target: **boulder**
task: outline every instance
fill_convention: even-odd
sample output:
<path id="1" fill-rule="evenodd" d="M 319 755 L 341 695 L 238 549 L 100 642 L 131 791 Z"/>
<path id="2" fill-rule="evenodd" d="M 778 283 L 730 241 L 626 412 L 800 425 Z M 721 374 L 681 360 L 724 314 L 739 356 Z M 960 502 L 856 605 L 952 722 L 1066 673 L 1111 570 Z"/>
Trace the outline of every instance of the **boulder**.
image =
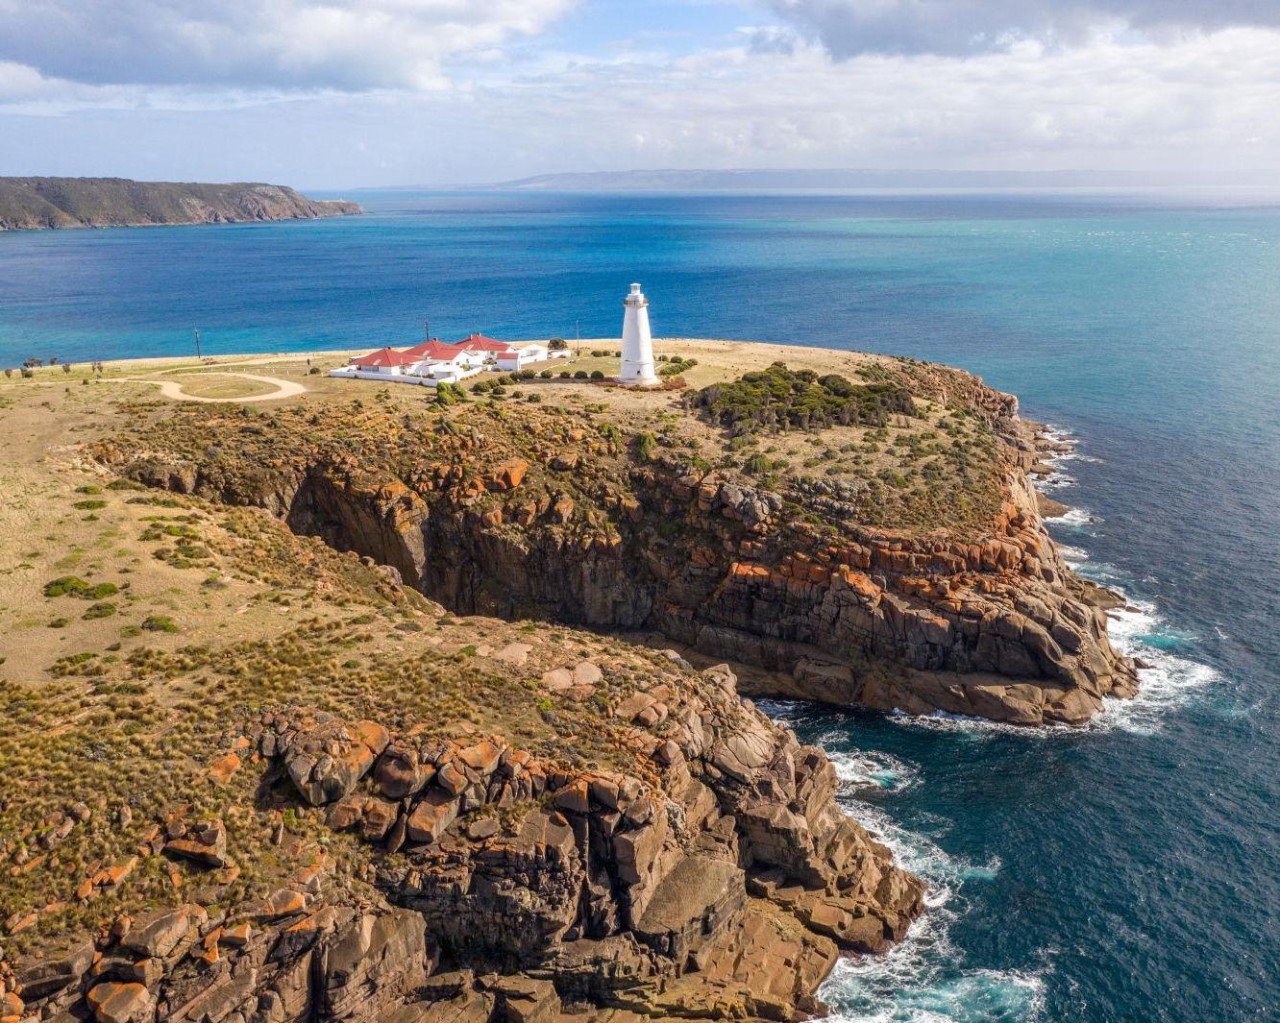
<path id="1" fill-rule="evenodd" d="M 520 459 L 511 459 L 494 466 L 486 485 L 491 490 L 500 492 L 512 490 L 520 486 L 530 466 L 528 462 Z"/>
<path id="2" fill-rule="evenodd" d="M 401 741 L 396 741 L 387 746 L 379 758 L 374 769 L 374 781 L 380 791 L 389 799 L 400 799 L 417 794 L 429 783 L 436 773 L 434 764 L 423 762 L 418 750 L 409 744 Z"/>
<path id="3" fill-rule="evenodd" d="M 25 1002 L 32 1002 L 50 996 L 78 983 L 92 964 L 95 952 L 93 942 L 88 942 L 63 953 L 19 964 L 16 974 L 18 988 Z"/>
<path id="4" fill-rule="evenodd" d="M 409 814 L 406 825 L 406 837 L 410 842 L 431 843 L 438 841 L 448 827 L 457 817 L 459 810 L 459 800 L 454 796 L 434 790 L 428 792 Z"/>
<path id="5" fill-rule="evenodd" d="M 154 1018 L 156 1005 L 155 998 L 146 987 L 138 983 L 103 982 L 90 989 L 86 997 L 97 1023 L 147 1023 Z"/>
<path id="6" fill-rule="evenodd" d="M 173 839 L 166 843 L 163 848 L 166 855 L 189 860 L 206 867 L 219 868 L 227 866 L 229 862 L 226 855 L 226 846 L 227 840 L 225 827 L 221 821 L 215 820 L 202 823 L 188 829 L 186 837 Z"/>
<path id="7" fill-rule="evenodd" d="M 122 947 L 146 956 L 164 958 L 170 955 L 187 935 L 192 923 L 192 907 L 183 906 L 173 910 L 160 910 L 135 919 L 120 941 Z"/>
<path id="8" fill-rule="evenodd" d="M 317 806 L 333 802 L 351 793 L 388 745 L 389 735 L 385 728 L 372 721 L 359 721 L 349 726 L 340 721 L 331 720 L 298 731 L 282 752 L 286 768 L 297 790 L 310 805 Z"/>

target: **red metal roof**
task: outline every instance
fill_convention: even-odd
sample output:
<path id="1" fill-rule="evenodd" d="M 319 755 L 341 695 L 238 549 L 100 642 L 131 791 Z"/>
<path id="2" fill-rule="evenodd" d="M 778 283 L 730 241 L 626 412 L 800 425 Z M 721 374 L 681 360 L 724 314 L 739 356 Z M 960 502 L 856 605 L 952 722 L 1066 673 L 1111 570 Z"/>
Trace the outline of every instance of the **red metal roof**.
<path id="1" fill-rule="evenodd" d="M 434 360 L 447 361 L 453 361 L 463 350 L 458 346 L 447 344 L 433 339 L 418 344 L 405 350 L 404 355 L 412 357 L 412 361 Z"/>
<path id="2" fill-rule="evenodd" d="M 474 333 L 456 344 L 456 347 L 470 351 L 505 352 L 510 350 L 510 345 L 492 338 L 479 334 Z"/>
<path id="3" fill-rule="evenodd" d="M 389 367 L 409 365 L 421 360 L 420 357 L 411 356 L 408 352 L 399 352 L 389 347 L 385 347 L 367 355 L 350 360 L 350 365 L 372 367 Z"/>

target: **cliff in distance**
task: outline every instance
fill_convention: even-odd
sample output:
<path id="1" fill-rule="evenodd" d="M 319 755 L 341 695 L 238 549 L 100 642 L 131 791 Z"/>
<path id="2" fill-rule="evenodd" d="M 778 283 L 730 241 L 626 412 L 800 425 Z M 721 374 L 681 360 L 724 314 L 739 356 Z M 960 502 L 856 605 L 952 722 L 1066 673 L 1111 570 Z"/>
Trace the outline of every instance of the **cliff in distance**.
<path id="1" fill-rule="evenodd" d="M 0 230 L 194 224 L 309 219 L 362 213 L 358 204 L 344 201 L 317 201 L 284 186 L 254 183 L 217 184 L 144 182 L 112 178 L 0 177 Z"/>

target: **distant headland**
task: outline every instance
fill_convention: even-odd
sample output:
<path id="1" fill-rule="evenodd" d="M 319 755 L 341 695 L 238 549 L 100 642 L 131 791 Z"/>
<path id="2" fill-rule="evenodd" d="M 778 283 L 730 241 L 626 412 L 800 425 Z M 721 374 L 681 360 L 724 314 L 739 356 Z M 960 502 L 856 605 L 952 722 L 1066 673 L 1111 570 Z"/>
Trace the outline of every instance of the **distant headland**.
<path id="1" fill-rule="evenodd" d="M 144 182 L 115 178 L 0 177 L 0 231 L 15 230 L 253 222 L 319 218 L 363 213 L 360 205 L 342 200 L 314 200 L 288 187 L 261 183 L 204 184 L 200 183 Z"/>

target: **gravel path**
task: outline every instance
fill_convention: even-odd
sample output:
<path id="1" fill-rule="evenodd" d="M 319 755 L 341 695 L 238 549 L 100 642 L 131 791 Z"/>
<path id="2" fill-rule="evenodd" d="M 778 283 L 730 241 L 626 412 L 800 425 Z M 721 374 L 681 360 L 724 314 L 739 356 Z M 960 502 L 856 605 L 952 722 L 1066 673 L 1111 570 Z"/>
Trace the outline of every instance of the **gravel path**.
<path id="1" fill-rule="evenodd" d="M 162 395 L 171 399 L 204 403 L 257 402 L 287 398 L 306 393 L 306 387 L 299 383 L 274 377 L 243 373 L 225 373 L 226 376 L 237 376 L 248 380 L 276 386 L 276 390 L 268 393 L 239 397 L 215 398 L 198 396 L 185 393 L 182 389 L 184 381 L 180 380 L 144 377 L 134 378 L 111 378 L 123 382 L 134 382 L 158 385 Z"/>

